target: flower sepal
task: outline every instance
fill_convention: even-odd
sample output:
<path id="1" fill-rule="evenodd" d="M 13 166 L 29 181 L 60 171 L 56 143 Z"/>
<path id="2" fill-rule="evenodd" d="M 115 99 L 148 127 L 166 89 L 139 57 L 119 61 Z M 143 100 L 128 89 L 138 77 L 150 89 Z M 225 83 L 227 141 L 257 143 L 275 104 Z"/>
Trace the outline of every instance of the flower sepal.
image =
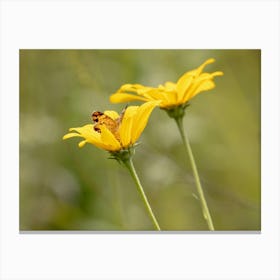
<path id="1" fill-rule="evenodd" d="M 185 114 L 185 109 L 191 104 L 187 103 L 185 104 L 183 104 L 175 107 L 169 108 L 161 108 L 166 111 L 169 116 L 170 117 L 176 120 L 178 119 L 182 119 L 183 118 Z"/>
<path id="2" fill-rule="evenodd" d="M 110 154 L 109 160 L 110 159 L 114 159 L 118 161 L 120 163 L 124 163 L 124 164 L 131 159 L 135 152 L 135 148 L 137 145 L 137 143 L 132 146 L 125 149 L 124 149 L 117 151 L 113 151 L 109 152 Z"/>

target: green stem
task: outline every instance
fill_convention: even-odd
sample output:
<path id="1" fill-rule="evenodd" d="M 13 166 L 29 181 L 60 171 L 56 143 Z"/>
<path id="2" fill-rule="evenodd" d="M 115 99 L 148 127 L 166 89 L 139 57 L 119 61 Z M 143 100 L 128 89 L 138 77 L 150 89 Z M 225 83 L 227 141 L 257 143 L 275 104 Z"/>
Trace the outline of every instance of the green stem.
<path id="1" fill-rule="evenodd" d="M 202 211 L 203 211 L 203 215 L 208 225 L 209 230 L 213 231 L 215 230 L 213 224 L 212 220 L 207 204 L 201 184 L 195 161 L 189 141 L 184 131 L 183 126 L 183 117 L 179 117 L 175 119 L 182 138 L 185 149 L 188 154 L 190 159 L 191 165 L 195 180 L 197 189 L 201 203 Z"/>
<path id="2" fill-rule="evenodd" d="M 146 196 L 142 186 L 138 177 L 135 169 L 131 158 L 128 158 L 130 159 L 124 161 L 125 166 L 127 167 L 134 181 L 141 196 L 147 211 L 148 211 L 149 215 L 151 218 L 156 229 L 160 231 L 161 230 L 159 225 L 154 215 L 151 207 Z"/>

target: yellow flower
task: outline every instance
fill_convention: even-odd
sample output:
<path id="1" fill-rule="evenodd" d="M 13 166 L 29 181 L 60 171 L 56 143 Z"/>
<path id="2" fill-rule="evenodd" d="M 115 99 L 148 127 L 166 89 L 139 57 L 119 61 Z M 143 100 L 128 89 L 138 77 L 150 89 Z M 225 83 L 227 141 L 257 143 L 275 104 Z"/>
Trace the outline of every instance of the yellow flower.
<path id="1" fill-rule="evenodd" d="M 216 86 L 213 80 L 215 76 L 222 76 L 224 72 L 218 71 L 211 73 L 202 73 L 202 72 L 206 65 L 213 63 L 215 60 L 212 58 L 205 61 L 202 65 L 195 69 L 187 72 L 182 76 L 178 79 L 177 83 L 170 82 L 166 82 L 164 85 L 160 85 L 156 88 L 148 87 L 138 84 L 126 84 L 122 86 L 119 90 L 110 97 L 110 101 L 113 103 L 118 103 L 138 100 L 143 101 L 160 100 L 161 102 L 159 106 L 166 109 L 173 108 L 185 104 L 192 98 L 201 92 L 213 89 Z"/>
<path id="2" fill-rule="evenodd" d="M 120 117 L 116 111 L 106 111 L 103 113 L 99 113 L 105 116 L 105 120 L 95 125 L 93 124 L 88 124 L 84 126 L 69 129 L 70 133 L 64 135 L 63 140 L 73 137 L 81 137 L 85 139 L 79 142 L 79 147 L 83 147 L 87 143 L 93 144 L 99 148 L 112 152 L 116 152 L 127 149 L 134 145 L 140 136 L 147 124 L 150 115 L 152 111 L 159 103 L 158 101 L 151 101 L 139 106 L 128 106 Z M 112 123 L 116 126 L 107 125 L 106 118 Z"/>

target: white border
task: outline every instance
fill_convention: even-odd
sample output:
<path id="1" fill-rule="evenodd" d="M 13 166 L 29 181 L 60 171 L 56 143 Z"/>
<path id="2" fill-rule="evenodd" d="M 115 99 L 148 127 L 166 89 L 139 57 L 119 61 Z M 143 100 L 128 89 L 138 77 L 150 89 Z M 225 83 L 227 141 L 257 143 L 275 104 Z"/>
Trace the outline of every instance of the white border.
<path id="1" fill-rule="evenodd" d="M 20 1 L 1 1 L 1 207 L 1 260 L 0 275 L 1 279 L 82 279 L 243 279 L 279 279 L 279 164 L 279 1 L 152 1 L 148 2 L 108 1 Z M 262 48 L 262 234 L 217 234 L 211 235 L 185 234 L 141 234 L 93 234 L 18 234 L 18 93 L 18 52 L 20 48 L 185 48 L 193 49 L 200 48 Z"/>

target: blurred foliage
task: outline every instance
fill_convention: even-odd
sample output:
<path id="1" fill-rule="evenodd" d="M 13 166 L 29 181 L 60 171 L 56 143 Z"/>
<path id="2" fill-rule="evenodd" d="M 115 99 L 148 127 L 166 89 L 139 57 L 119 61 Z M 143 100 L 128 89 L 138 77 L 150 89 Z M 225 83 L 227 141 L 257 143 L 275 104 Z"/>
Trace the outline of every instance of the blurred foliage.
<path id="1" fill-rule="evenodd" d="M 136 188 L 127 171 L 115 161 L 108 159 L 109 154 L 91 145 L 87 145 L 81 149 L 77 146 L 79 138 L 62 141 L 62 136 L 71 128 L 91 123 L 91 113 L 95 110 L 102 111 L 109 109 L 121 111 L 125 104 L 110 104 L 108 99 L 123 83 L 140 83 L 153 86 L 169 81 L 176 81 L 185 72 L 197 67 L 208 58 L 212 57 L 216 59 L 215 63 L 207 66 L 206 72 L 223 71 L 225 76 L 216 78 L 216 89 L 200 94 L 192 100 L 184 120 L 185 128 L 189 136 L 214 224 L 217 230 L 261 230 L 260 211 L 261 190 L 260 181 L 260 66 L 261 54 L 260 50 L 20 50 L 20 230 L 153 230 L 153 226 L 146 212 Z M 207 230 L 207 225 L 203 218 L 189 161 L 184 153 L 180 137 L 174 120 L 170 119 L 164 111 L 157 109 L 152 113 L 149 123 L 141 137 L 134 159 L 135 166 L 154 211 L 163 230 Z"/>

